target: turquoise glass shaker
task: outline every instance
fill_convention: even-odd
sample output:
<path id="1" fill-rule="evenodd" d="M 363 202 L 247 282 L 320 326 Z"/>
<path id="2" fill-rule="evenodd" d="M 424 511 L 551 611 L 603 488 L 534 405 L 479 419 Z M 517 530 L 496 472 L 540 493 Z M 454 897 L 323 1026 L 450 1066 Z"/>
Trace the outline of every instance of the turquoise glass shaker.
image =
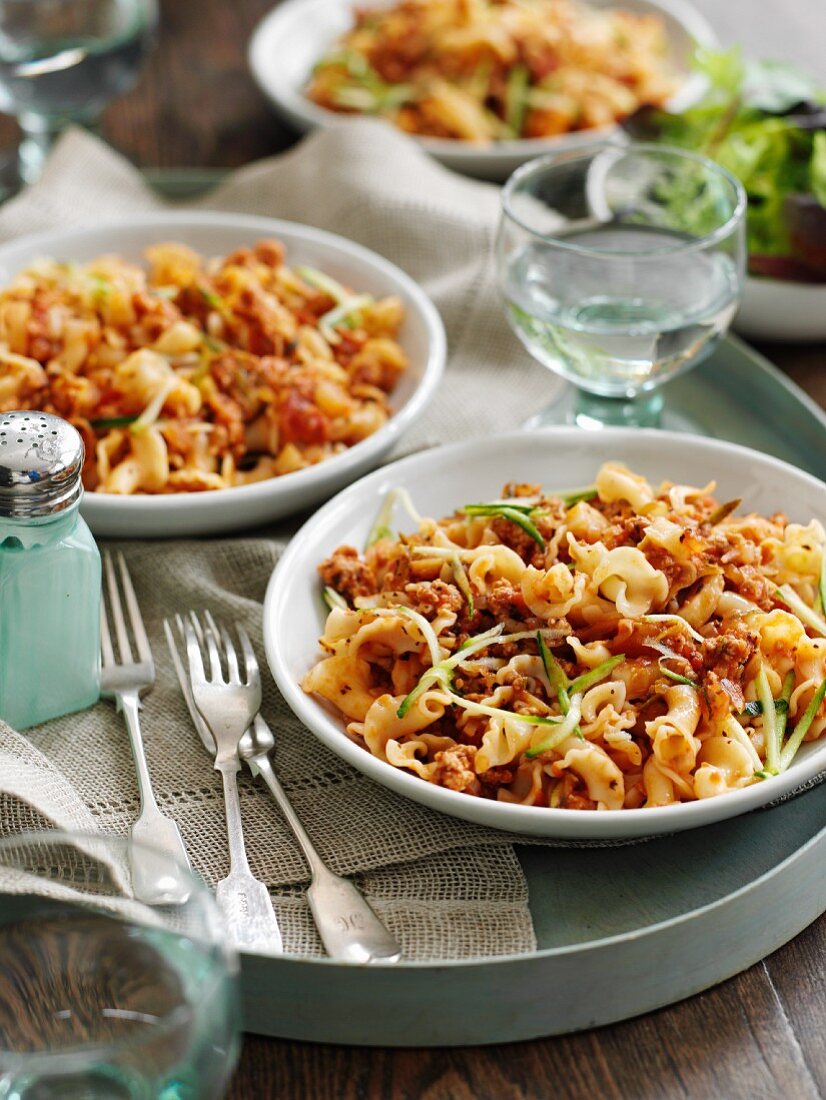
<path id="1" fill-rule="evenodd" d="M 0 717 L 17 730 L 91 706 L 99 698 L 101 564 L 99 552 L 79 509 L 82 492 L 83 443 L 76 429 L 58 417 L 32 411 L 0 413 Z"/>

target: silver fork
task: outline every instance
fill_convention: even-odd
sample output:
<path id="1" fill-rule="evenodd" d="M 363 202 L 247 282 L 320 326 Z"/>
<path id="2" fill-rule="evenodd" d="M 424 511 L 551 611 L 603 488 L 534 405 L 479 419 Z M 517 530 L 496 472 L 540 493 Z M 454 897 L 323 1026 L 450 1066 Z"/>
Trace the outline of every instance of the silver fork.
<path id="1" fill-rule="evenodd" d="M 136 769 L 141 807 L 140 814 L 131 829 L 131 838 L 139 844 L 130 849 L 130 866 L 135 897 L 148 904 L 184 904 L 190 893 L 189 862 L 177 824 L 159 810 L 151 784 L 140 727 L 141 696 L 151 689 L 155 681 L 154 663 L 136 597 L 123 555 L 118 553 L 119 573 L 138 657 L 134 660 L 111 554 L 105 553 L 103 562 L 108 598 L 101 601 L 101 694 L 115 700 L 116 709 L 123 713 Z M 116 661 L 109 624 L 109 616 L 113 619 L 119 654 Z"/>
<path id="2" fill-rule="evenodd" d="M 189 668 L 189 682 L 194 703 L 211 732 L 215 750 L 214 768 L 222 774 L 225 802 L 231 873 L 216 886 L 216 898 L 239 947 L 267 953 L 281 953 L 283 949 L 281 934 L 266 885 L 252 875 L 246 856 L 236 776 L 240 768 L 238 743 L 259 709 L 261 701 L 260 675 L 251 642 L 242 627 L 235 626 L 244 656 L 245 676 L 242 681 L 235 646 L 226 630 L 209 621 L 205 630 L 193 611 L 183 625 Z M 211 670 L 208 678 L 204 666 L 200 642 L 205 645 Z M 219 636 L 227 669 L 226 679 L 223 674 Z"/>
<path id="3" fill-rule="evenodd" d="M 314 920 L 327 953 L 332 958 L 355 963 L 396 962 L 401 958 L 401 947 L 377 916 L 367 901 L 351 881 L 330 871 L 321 858 L 291 804 L 273 768 L 269 753 L 275 746 L 275 737 L 259 711 L 239 743 L 239 753 L 254 776 L 262 776 L 301 847 L 311 872 L 311 882 L 307 895 Z M 214 754 L 215 746 L 210 731 L 196 707 L 188 680 L 178 653 L 170 623 L 165 620 L 164 626 L 171 657 L 196 731 L 208 753 Z M 214 636 L 219 638 L 219 631 L 209 611 L 203 615 Z M 184 626 L 180 616 L 176 616 L 176 624 L 183 640 Z"/>

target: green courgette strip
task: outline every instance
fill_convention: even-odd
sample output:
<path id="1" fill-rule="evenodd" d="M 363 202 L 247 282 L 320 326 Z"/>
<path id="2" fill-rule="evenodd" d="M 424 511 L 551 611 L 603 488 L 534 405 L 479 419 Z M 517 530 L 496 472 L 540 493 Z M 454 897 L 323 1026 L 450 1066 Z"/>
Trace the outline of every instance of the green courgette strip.
<path id="1" fill-rule="evenodd" d="M 609 658 L 588 672 L 571 681 L 568 687 L 568 692 L 571 697 L 575 694 L 584 692 L 607 677 L 614 668 L 626 659 L 626 654 L 620 654 Z"/>
<path id="2" fill-rule="evenodd" d="M 762 664 L 756 676 L 757 694 L 763 708 L 762 712 L 763 728 L 765 744 L 765 756 L 766 770 L 774 774 L 778 774 L 780 759 L 780 747 L 777 732 L 777 715 L 765 668 Z"/>
<path id="3" fill-rule="evenodd" d="M 105 430 L 131 426 L 138 419 L 137 415 L 106 418 L 101 418 L 90 420 L 91 427 L 97 430 Z"/>
<path id="4" fill-rule="evenodd" d="M 540 655 L 552 691 L 556 693 L 557 700 L 563 715 L 567 716 L 570 710 L 569 679 L 561 666 L 550 650 L 540 632 L 538 630 L 536 637 Z M 573 734 L 581 739 L 585 738 L 578 724 L 574 727 Z"/>
<path id="5" fill-rule="evenodd" d="M 818 609 L 821 615 L 826 615 L 826 547 L 822 549 L 821 562 L 821 567 L 819 575 L 817 603 L 819 605 Z"/>
<path id="6" fill-rule="evenodd" d="M 378 514 L 367 538 L 366 549 L 381 539 L 396 537 L 391 525 L 396 505 L 400 502 L 415 524 L 420 527 L 422 518 L 416 509 L 409 493 L 406 489 L 398 487 L 389 491 L 383 501 Z"/>
<path id="7" fill-rule="evenodd" d="M 324 587 L 322 594 L 324 601 L 331 610 L 336 609 L 348 609 L 349 606 L 343 596 L 330 586 L 328 585 Z"/>
<path id="8" fill-rule="evenodd" d="M 679 626 L 687 631 L 693 639 L 699 643 L 707 640 L 698 632 L 681 616 L 674 614 L 649 614 L 641 617 L 642 621 L 653 623 L 666 623 Z"/>
<path id="9" fill-rule="evenodd" d="M 658 664 L 660 672 L 668 678 L 680 684 L 692 687 L 696 689 L 700 687 L 699 682 L 669 669 L 663 662 L 669 659 L 666 655 L 659 657 Z"/>
<path id="10" fill-rule="evenodd" d="M 775 596 L 793 610 L 801 621 L 822 636 L 826 636 L 826 620 L 814 612 L 788 584 L 775 589 Z"/>
<path id="11" fill-rule="evenodd" d="M 779 755 L 779 771 L 782 772 L 788 769 L 803 741 L 826 694 L 826 678 L 824 678 L 812 698 L 805 712 L 797 723 L 786 744 Z"/>
<path id="12" fill-rule="evenodd" d="M 561 500 L 565 507 L 569 509 L 579 502 L 588 502 L 598 497 L 598 491 L 596 486 L 587 486 L 582 488 L 565 491 L 558 491 L 553 494 Z"/>
<path id="13" fill-rule="evenodd" d="M 514 507 L 510 504 L 470 504 L 461 509 L 462 513 L 468 516 L 497 516 L 508 520 L 518 526 L 536 542 L 539 547 L 544 550 L 545 546 L 544 538 L 524 510 Z"/>
<path id="14" fill-rule="evenodd" d="M 525 753 L 526 759 L 533 759 L 556 748 L 569 737 L 573 735 L 578 726 L 581 715 L 581 708 L 582 695 L 578 693 L 573 693 L 570 698 L 569 710 L 558 729 L 539 745 L 529 749 Z"/>
<path id="15" fill-rule="evenodd" d="M 468 610 L 468 615 L 472 618 L 475 613 L 475 606 L 473 594 L 468 577 L 458 553 L 454 553 L 451 559 L 452 568 L 455 582 L 466 601 Z"/>
<path id="16" fill-rule="evenodd" d="M 776 725 L 778 747 L 782 749 L 788 717 L 791 694 L 794 688 L 795 676 L 794 669 L 790 669 L 784 678 L 780 695 L 775 701 Z"/>

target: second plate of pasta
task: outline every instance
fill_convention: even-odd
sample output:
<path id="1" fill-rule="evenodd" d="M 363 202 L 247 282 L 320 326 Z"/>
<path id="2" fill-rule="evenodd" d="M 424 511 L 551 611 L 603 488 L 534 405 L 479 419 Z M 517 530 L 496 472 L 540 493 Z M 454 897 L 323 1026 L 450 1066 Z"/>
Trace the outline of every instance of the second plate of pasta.
<path id="1" fill-rule="evenodd" d="M 373 779 L 431 808 L 493 827 L 542 836 L 614 839 L 660 834 L 712 823 L 761 806 L 811 780 L 826 767 L 826 567 L 826 485 L 784 463 L 733 444 L 688 436 L 612 429 L 595 435 L 562 428 L 443 447 L 388 466 L 339 494 L 303 527 L 283 556 L 269 586 L 264 616 L 267 657 L 289 706 L 324 744 Z"/>
<path id="2" fill-rule="evenodd" d="M 308 507 L 374 467 L 421 413 L 438 385 L 445 362 L 445 333 L 436 309 L 413 280 L 384 258 L 344 238 L 308 226 L 240 214 L 175 211 L 147 215 L 122 222 L 19 238 L 0 247 L 0 411 L 23 409 L 50 411 L 74 423 L 86 444 L 83 512 L 96 536 L 165 537 L 208 534 L 252 526 Z"/>

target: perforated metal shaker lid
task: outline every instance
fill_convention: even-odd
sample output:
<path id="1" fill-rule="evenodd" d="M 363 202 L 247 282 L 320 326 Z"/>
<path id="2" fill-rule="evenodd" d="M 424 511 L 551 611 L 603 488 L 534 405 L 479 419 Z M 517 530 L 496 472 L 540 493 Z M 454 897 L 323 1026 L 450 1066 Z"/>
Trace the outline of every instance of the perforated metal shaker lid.
<path id="1" fill-rule="evenodd" d="M 76 503 L 82 494 L 81 471 L 84 458 L 84 449 L 81 437 L 73 426 L 58 417 L 34 411 L 15 411 L 0 414 L 0 518 L 28 518 L 41 517 L 60 512 Z"/>

